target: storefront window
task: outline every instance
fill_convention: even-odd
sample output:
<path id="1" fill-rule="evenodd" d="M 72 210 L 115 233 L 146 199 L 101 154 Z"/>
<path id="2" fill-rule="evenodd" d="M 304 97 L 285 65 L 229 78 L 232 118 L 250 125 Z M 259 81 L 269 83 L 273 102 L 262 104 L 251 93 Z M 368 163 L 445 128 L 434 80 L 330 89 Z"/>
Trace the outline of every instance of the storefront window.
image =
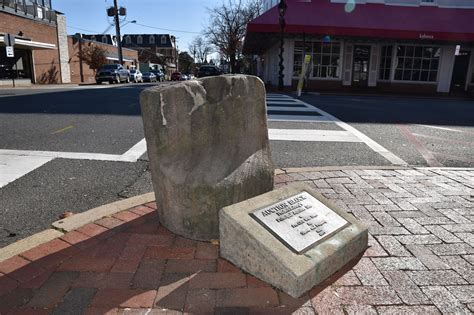
<path id="1" fill-rule="evenodd" d="M 324 43 L 326 42 L 306 42 L 298 41 L 295 42 L 293 72 L 293 76 L 298 76 L 301 71 L 305 53 L 306 54 L 312 54 L 312 67 L 311 76 L 314 78 L 340 78 L 340 56 L 341 50 L 340 43 L 336 42 Z"/>
<path id="2" fill-rule="evenodd" d="M 391 46 L 382 46 L 381 53 L 380 65 L 379 70 L 379 79 L 382 80 L 389 80 L 390 78 L 390 74 L 392 59 L 392 53 L 393 47 Z"/>
<path id="3" fill-rule="evenodd" d="M 395 75 L 395 80 L 408 81 L 416 81 L 435 82 L 437 78 L 438 66 L 439 66 L 440 48 L 431 46 L 408 46 L 400 45 L 397 49 L 397 63 Z"/>
<path id="4" fill-rule="evenodd" d="M 0 80 L 9 80 L 13 77 L 17 79 L 24 79 L 28 78 L 31 79 L 31 51 L 19 49 L 15 49 L 15 58 L 10 58 L 6 57 L 6 53 L 4 49 L 0 49 Z"/>

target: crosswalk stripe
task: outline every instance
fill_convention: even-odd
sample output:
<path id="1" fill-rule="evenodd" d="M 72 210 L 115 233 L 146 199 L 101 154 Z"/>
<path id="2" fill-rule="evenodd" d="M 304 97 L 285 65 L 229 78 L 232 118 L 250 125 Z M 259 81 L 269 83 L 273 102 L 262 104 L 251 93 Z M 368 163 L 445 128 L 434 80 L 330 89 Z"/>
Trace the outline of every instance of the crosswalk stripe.
<path id="1" fill-rule="evenodd" d="M 284 121 L 329 122 L 334 123 L 344 130 L 344 134 L 339 131 L 335 133 L 324 130 L 313 130 L 309 131 L 293 130 L 284 129 L 283 131 L 274 131 L 278 129 L 269 129 L 269 136 L 271 140 L 300 141 L 328 141 L 351 142 L 363 142 L 375 152 L 381 155 L 390 162 L 395 165 L 407 165 L 407 163 L 403 160 L 364 134 L 348 124 L 340 120 L 334 116 L 312 105 L 306 103 L 298 99 L 291 98 L 292 102 L 285 100 L 291 97 L 284 95 L 271 94 L 267 96 L 267 115 L 269 121 Z M 271 106 L 272 102 L 279 104 L 287 105 L 289 106 L 276 108 Z M 294 107 L 295 104 L 306 105 L 307 109 Z M 303 139 L 313 139 L 311 140 L 301 140 Z"/>
<path id="2" fill-rule="evenodd" d="M 321 116 L 311 116 L 291 115 L 268 115 L 267 121 L 280 122 L 318 122 L 329 123 L 333 123 L 335 122 L 331 119 L 327 117 Z"/>
<path id="3" fill-rule="evenodd" d="M 295 141 L 323 142 L 360 142 L 362 141 L 350 133 L 346 131 L 323 130 L 301 129 L 269 129 L 269 139 L 272 140 Z"/>
<path id="4" fill-rule="evenodd" d="M 31 156 L 17 155 L 0 155 L 0 188 L 5 186 L 10 183 L 41 166 L 53 159 L 52 157 Z"/>

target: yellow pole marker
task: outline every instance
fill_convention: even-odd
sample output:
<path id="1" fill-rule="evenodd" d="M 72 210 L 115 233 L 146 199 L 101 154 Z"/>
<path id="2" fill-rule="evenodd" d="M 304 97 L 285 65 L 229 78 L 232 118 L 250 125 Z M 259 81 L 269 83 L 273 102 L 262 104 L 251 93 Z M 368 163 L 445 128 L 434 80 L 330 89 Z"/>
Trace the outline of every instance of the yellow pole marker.
<path id="1" fill-rule="evenodd" d="M 305 78 L 309 64 L 311 60 L 311 55 L 307 54 L 308 55 L 305 55 L 304 61 L 300 75 L 298 84 L 297 89 L 297 96 L 300 97 L 302 91 Z"/>
<path id="2" fill-rule="evenodd" d="M 64 128 L 57 130 L 51 133 L 52 134 L 57 134 L 68 130 L 74 128 L 74 127 L 75 126 L 71 125 L 69 126 L 68 126 Z"/>

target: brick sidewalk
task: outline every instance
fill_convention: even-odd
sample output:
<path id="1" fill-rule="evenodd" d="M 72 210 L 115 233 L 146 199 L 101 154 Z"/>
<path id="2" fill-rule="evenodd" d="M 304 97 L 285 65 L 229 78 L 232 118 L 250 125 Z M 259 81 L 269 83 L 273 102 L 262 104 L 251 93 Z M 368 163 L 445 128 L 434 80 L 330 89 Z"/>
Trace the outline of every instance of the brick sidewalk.
<path id="1" fill-rule="evenodd" d="M 357 313 L 371 314 L 414 313 L 428 314 L 441 313 L 471 313 L 474 309 L 474 170 L 421 169 L 399 170 L 350 170 L 283 173 L 276 176 L 276 187 L 294 181 L 304 181 L 312 185 L 326 197 L 370 226 L 369 247 L 362 258 L 351 269 L 343 271 L 298 299 L 294 299 L 246 273 L 218 257 L 218 245 L 184 239 L 159 226 L 154 203 L 133 208 L 102 219 L 0 263 L 0 314 L 86 314 L 179 314 L 183 313 L 216 314 L 332 314 Z"/>

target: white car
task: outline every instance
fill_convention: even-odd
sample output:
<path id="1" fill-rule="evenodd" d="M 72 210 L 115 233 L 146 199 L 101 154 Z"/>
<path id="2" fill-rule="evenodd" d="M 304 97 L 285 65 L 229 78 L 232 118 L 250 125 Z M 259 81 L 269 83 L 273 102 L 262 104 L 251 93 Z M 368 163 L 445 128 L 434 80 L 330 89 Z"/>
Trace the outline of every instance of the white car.
<path id="1" fill-rule="evenodd" d="M 141 70 L 133 69 L 131 70 L 130 71 L 130 79 L 132 82 L 139 83 L 139 82 L 143 83 L 143 79 L 142 74 L 140 71 Z"/>

